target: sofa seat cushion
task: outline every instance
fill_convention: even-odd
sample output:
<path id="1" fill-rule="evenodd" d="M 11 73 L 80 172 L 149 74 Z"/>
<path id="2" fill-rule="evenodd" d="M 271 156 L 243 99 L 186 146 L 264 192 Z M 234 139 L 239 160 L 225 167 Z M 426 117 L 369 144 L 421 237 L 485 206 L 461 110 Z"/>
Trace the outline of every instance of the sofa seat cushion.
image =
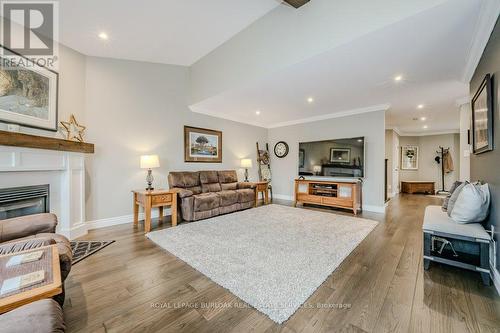
<path id="1" fill-rule="evenodd" d="M 424 222 L 422 227 L 424 231 L 431 231 L 444 233 L 454 235 L 476 238 L 476 239 L 489 240 L 490 238 L 483 226 L 479 223 L 465 224 L 461 224 L 454 221 L 449 217 L 446 212 L 443 212 L 440 206 L 428 206 L 425 211 Z"/>
<path id="2" fill-rule="evenodd" d="M 65 332 L 66 327 L 64 321 L 63 312 L 58 303 L 51 299 L 44 299 L 20 307 L 4 314 L 0 315 L 0 331 L 13 333 L 36 332 Z"/>
<path id="3" fill-rule="evenodd" d="M 219 207 L 219 203 L 220 201 L 219 196 L 215 193 L 201 193 L 203 194 L 195 195 L 194 198 L 194 211 L 197 212 L 211 210 Z"/>
<path id="4" fill-rule="evenodd" d="M 238 199 L 240 203 L 255 201 L 255 191 L 252 189 L 240 189 L 235 191 L 239 194 L 239 199 Z"/>
<path id="5" fill-rule="evenodd" d="M 228 190 L 226 191 L 222 191 L 217 193 L 220 199 L 220 206 L 223 207 L 232 205 L 239 202 L 239 195 L 236 191 Z"/>

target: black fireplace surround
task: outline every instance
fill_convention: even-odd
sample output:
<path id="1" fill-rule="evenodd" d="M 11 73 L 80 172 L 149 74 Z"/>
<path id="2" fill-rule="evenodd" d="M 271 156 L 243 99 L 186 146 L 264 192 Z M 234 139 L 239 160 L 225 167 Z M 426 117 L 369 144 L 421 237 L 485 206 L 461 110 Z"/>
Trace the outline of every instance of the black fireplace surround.
<path id="1" fill-rule="evenodd" d="M 0 189 L 0 220 L 21 216 L 42 213 L 49 213 L 49 184 L 44 185 L 26 186 L 20 187 Z"/>

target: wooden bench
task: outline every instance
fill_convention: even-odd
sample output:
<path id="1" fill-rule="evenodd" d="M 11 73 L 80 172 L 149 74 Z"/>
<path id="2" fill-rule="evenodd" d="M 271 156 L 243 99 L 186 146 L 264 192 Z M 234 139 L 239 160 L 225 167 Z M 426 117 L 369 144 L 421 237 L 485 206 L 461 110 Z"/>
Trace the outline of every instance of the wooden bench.
<path id="1" fill-rule="evenodd" d="M 423 249 L 424 269 L 428 270 L 432 261 L 470 270 L 480 272 L 484 285 L 490 285 L 490 274 L 489 249 L 491 238 L 480 223 L 461 224 L 454 221 L 442 210 L 440 206 L 429 206 L 426 208 L 423 226 L 423 231 L 424 245 Z M 438 237 L 443 238 L 451 242 L 458 254 L 456 258 L 449 245 L 440 255 L 437 249 L 432 247 L 433 238 Z"/>
<path id="2" fill-rule="evenodd" d="M 419 193 L 431 194 L 435 194 L 435 182 L 429 181 L 402 181 L 401 184 L 401 191 L 404 193 L 412 194 Z"/>

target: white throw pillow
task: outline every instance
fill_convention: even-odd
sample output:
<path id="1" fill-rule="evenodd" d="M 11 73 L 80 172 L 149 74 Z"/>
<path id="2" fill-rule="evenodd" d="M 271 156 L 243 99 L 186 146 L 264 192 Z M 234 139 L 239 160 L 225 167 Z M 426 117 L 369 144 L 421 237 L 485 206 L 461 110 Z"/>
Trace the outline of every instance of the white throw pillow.
<path id="1" fill-rule="evenodd" d="M 478 183 L 473 184 L 467 183 L 463 188 L 456 201 L 451 212 L 450 216 L 455 222 L 462 223 L 478 223 L 482 222 L 487 218 L 490 204 L 490 194 L 488 184 L 482 185 Z"/>

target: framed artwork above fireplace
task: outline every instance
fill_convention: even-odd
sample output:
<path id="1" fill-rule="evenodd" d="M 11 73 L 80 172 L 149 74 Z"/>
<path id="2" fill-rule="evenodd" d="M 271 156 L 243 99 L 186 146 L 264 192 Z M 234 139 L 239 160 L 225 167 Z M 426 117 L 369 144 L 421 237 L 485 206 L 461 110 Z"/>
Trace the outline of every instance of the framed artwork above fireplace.
<path id="1" fill-rule="evenodd" d="M 2 49 L 0 57 L 0 121 L 30 127 L 53 131 L 57 131 L 58 111 L 58 73 L 32 62 L 31 60 L 0 45 Z"/>

